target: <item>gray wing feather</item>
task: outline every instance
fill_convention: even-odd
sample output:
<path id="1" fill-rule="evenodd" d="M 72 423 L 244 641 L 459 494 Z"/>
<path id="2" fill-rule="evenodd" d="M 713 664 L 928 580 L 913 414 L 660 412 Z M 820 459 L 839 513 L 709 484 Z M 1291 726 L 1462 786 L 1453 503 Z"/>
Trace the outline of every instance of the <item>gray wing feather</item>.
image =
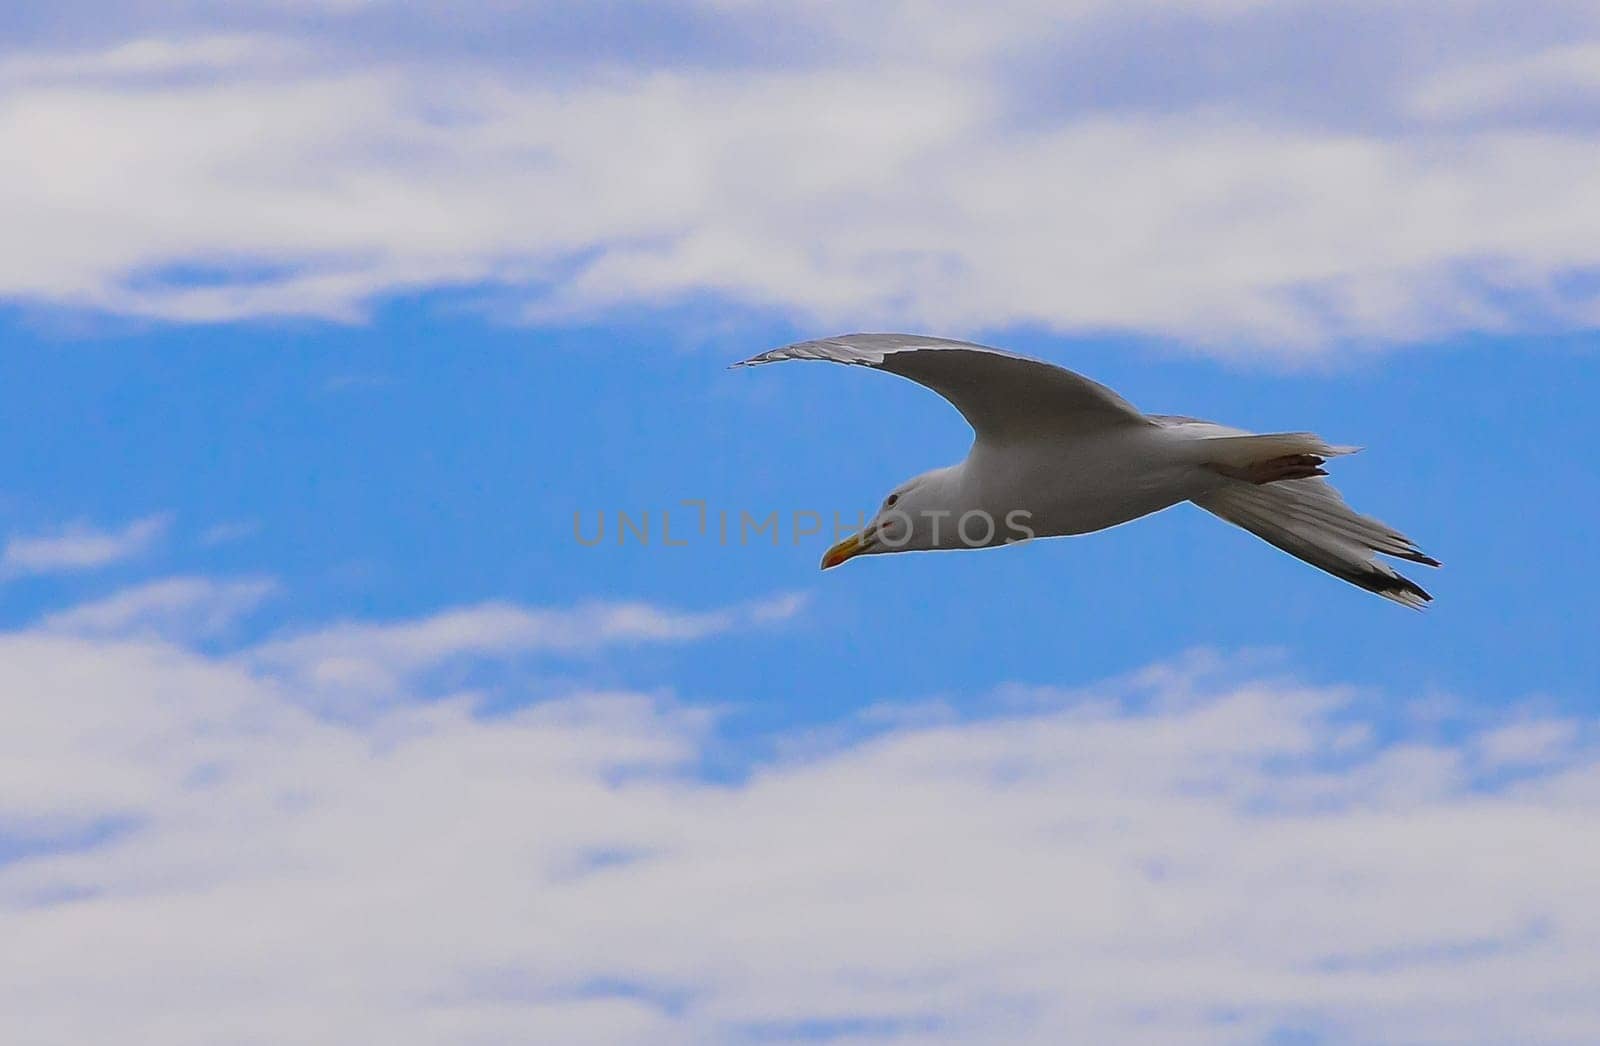
<path id="1" fill-rule="evenodd" d="M 794 359 L 819 360 L 882 370 L 905 377 L 937 392 L 956 407 L 982 439 L 1036 438 L 1047 433 L 1082 434 L 1121 426 L 1154 424 L 1113 390 L 1057 365 L 974 343 L 912 334 L 864 333 L 800 342 L 759 354 L 732 366 L 752 366 Z"/>
<path id="2" fill-rule="evenodd" d="M 1422 552 L 1412 540 L 1376 519 L 1354 512 L 1332 486 L 1321 479 L 1305 478 L 1257 486 L 1238 482 L 1194 499 L 1197 506 L 1260 537 L 1284 551 L 1339 578 L 1408 607 L 1420 609 L 1433 599 L 1428 592 L 1375 557 L 1375 552 L 1435 568 L 1440 562 Z"/>

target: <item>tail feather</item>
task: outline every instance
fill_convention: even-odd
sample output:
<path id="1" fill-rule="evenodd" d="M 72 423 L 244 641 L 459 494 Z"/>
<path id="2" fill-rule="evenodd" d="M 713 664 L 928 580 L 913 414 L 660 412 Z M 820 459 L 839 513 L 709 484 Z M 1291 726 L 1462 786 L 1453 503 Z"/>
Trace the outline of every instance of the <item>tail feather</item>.
<path id="1" fill-rule="evenodd" d="M 1303 455 L 1326 458 L 1356 453 L 1361 448 L 1346 446 L 1329 445 L 1321 436 L 1307 432 L 1288 432 L 1284 433 L 1223 435 L 1203 438 L 1200 443 L 1209 463 L 1235 469 L 1244 469 L 1269 459 Z"/>
<path id="2" fill-rule="evenodd" d="M 1420 609 L 1433 599 L 1425 590 L 1375 557 L 1375 552 L 1430 566 L 1439 566 L 1438 561 L 1421 552 L 1410 539 L 1377 520 L 1354 512 L 1333 487 L 1321 479 L 1308 478 L 1259 485 L 1236 482 L 1194 500 L 1198 506 L 1225 520 L 1251 532 L 1288 553 L 1339 578 L 1408 607 Z"/>

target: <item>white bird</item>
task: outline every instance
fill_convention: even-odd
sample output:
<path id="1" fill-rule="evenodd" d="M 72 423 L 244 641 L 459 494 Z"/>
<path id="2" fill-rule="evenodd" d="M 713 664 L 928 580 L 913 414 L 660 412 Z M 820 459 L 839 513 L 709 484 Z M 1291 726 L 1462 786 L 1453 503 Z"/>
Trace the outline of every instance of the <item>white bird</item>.
<path id="1" fill-rule="evenodd" d="M 917 334 L 854 334 L 791 344 L 734 364 L 735 368 L 795 359 L 821 360 L 888 371 L 928 387 L 953 404 L 974 429 L 975 440 L 965 461 L 921 474 L 895 487 L 866 527 L 827 550 L 823 570 L 859 555 L 905 551 L 993 547 L 1031 538 L 1091 533 L 1188 501 L 1337 577 L 1408 607 L 1421 609 L 1433 597 L 1376 557 L 1378 553 L 1429 566 L 1440 565 L 1400 532 L 1350 509 L 1336 490 L 1321 478 L 1326 458 L 1355 452 L 1304 432 L 1257 434 L 1189 417 L 1143 414 L 1110 389 L 1060 366 L 977 344 Z"/>

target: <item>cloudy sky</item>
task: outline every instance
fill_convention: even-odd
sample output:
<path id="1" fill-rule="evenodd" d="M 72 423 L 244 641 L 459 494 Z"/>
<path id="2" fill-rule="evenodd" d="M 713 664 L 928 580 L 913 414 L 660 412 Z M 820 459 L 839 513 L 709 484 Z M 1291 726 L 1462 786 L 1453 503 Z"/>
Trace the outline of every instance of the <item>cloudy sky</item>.
<path id="1" fill-rule="evenodd" d="M 0 960 L 0 1039 L 21 1044 L 403 1043 L 1594 1042 L 1599 1040 L 1600 653 L 1592 639 L 1600 476 L 1585 440 L 1600 387 L 1600 15 L 1590 3 L 1159 0 L 995 3 L 489 2 L 73 0 L 0 10 Z M 1073 365 L 1148 408 L 1366 446 L 1335 474 L 1349 497 L 1445 560 L 1418 615 L 1334 581 L 1187 507 L 1089 538 L 974 554 L 877 557 L 818 575 L 835 514 L 847 524 L 905 476 L 960 458 L 970 434 L 943 402 L 891 377 L 806 365 L 728 373 L 725 363 L 787 341 L 863 328 L 968 336 Z M 741 513 L 778 527 L 743 538 Z"/>

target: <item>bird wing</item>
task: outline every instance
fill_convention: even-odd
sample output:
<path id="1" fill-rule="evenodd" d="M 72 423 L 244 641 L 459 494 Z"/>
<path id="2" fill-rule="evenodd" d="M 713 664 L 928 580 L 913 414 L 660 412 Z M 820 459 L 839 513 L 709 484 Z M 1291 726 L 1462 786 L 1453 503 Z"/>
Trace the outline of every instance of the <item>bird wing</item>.
<path id="1" fill-rule="evenodd" d="M 796 343 L 759 354 L 732 366 L 751 366 L 794 359 L 810 359 L 875 368 L 902 376 L 936 391 L 960 411 L 980 439 L 1000 441 L 1036 438 L 1045 433 L 1081 435 L 1122 426 L 1141 426 L 1154 424 L 1113 390 L 1057 365 L 969 342 L 910 334 L 860 333 Z"/>
<path id="2" fill-rule="evenodd" d="M 1411 608 L 1421 609 L 1433 598 L 1425 590 L 1375 557 L 1377 553 L 1435 568 L 1440 562 L 1425 554 L 1410 539 L 1381 522 L 1353 511 L 1331 485 L 1318 478 L 1304 478 L 1259 485 L 1237 482 L 1192 500 L 1201 508 L 1252 533 L 1296 557 L 1350 583 Z"/>

